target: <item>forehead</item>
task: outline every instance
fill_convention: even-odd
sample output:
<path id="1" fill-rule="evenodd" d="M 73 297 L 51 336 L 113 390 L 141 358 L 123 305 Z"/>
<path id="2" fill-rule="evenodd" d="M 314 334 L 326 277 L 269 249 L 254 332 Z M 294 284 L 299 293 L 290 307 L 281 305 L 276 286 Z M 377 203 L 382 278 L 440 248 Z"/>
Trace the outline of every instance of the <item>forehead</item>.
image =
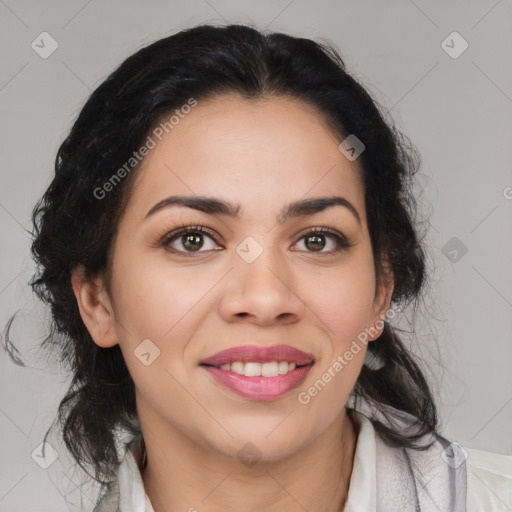
<path id="1" fill-rule="evenodd" d="M 337 148 L 343 138 L 331 128 L 322 114 L 303 101 L 283 96 L 260 99 L 247 99 L 234 95 L 224 95 L 203 101 L 198 99 L 197 105 L 181 116 L 177 122 L 162 132 L 161 139 L 150 133 L 155 144 L 143 161 L 137 173 L 129 202 L 134 209 L 147 211 L 156 202 L 171 194 L 213 195 L 241 203 L 255 202 L 267 210 L 280 209 L 282 204 L 308 196 L 343 195 L 364 211 L 364 194 L 360 168 L 356 162 L 348 160 Z"/>

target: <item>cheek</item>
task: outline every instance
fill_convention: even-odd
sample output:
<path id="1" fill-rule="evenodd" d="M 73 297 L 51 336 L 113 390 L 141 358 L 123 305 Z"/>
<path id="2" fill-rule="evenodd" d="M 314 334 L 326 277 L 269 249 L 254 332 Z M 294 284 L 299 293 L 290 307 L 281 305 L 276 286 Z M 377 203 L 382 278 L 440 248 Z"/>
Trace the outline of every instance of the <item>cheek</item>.
<path id="1" fill-rule="evenodd" d="M 177 391 L 178 386 L 172 375 L 180 382 L 185 382 L 189 377 L 185 363 L 188 347 L 204 318 L 215 306 L 208 293 L 219 280 L 219 275 L 211 273 L 204 273 L 199 280 L 196 267 L 171 268 L 168 262 L 145 261 L 141 258 L 133 259 L 126 257 L 119 258 L 113 281 L 113 293 L 117 299 L 115 305 L 115 326 L 123 356 L 137 388 L 146 396 L 150 396 L 158 390 L 170 393 Z"/>
<path id="2" fill-rule="evenodd" d="M 301 297 L 305 297 L 304 301 L 320 320 L 320 325 L 336 345 L 338 353 L 348 343 L 367 327 L 372 308 L 375 289 L 375 283 L 373 277 L 373 269 L 367 265 L 356 264 L 328 272 L 318 273 L 304 285 Z"/>
<path id="3" fill-rule="evenodd" d="M 116 320 L 126 328 L 124 333 L 120 333 L 121 337 L 129 336 L 140 338 L 152 338 L 168 345 L 168 338 L 175 337 L 178 330 L 186 329 L 194 317 L 194 311 L 201 300 L 216 283 L 218 276 L 203 272 L 201 279 L 197 278 L 198 269 L 192 266 L 178 268 L 176 263 L 172 264 L 164 258 L 128 257 L 131 249 L 127 248 L 125 257 L 118 258 L 113 281 L 113 293 L 116 298 L 115 308 Z"/>

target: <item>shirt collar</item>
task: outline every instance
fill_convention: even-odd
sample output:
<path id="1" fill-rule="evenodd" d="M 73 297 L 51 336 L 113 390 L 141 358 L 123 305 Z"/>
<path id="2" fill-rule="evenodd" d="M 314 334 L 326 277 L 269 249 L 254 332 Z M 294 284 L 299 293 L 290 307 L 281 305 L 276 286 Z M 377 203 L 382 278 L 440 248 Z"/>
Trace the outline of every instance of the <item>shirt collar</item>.
<path id="1" fill-rule="evenodd" d="M 349 485 L 348 497 L 344 508 L 344 512 L 376 512 L 377 489 L 376 480 L 376 450 L 375 431 L 372 422 L 363 414 L 358 411 L 354 410 L 353 415 L 359 425 L 359 430 L 354 457 L 352 473 Z"/>

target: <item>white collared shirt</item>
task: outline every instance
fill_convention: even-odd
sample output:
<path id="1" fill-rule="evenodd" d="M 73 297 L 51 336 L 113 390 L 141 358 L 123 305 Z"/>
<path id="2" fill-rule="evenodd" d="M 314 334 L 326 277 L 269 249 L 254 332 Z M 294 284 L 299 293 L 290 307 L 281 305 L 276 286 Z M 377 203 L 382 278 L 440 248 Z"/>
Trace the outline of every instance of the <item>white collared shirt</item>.
<path id="1" fill-rule="evenodd" d="M 376 489 L 380 474 L 395 471 L 392 457 L 385 461 L 383 456 L 378 458 L 380 442 L 371 420 L 359 411 L 354 411 L 354 415 L 358 419 L 360 427 L 358 435 L 347 501 L 343 512 L 398 512 L 391 507 L 395 497 L 387 498 L 386 489 Z M 466 475 L 465 482 L 466 512 L 512 512 L 512 455 L 503 455 L 474 449 L 462 448 L 467 454 L 465 461 Z M 134 454 L 133 450 L 128 449 L 118 469 L 118 479 L 93 512 L 155 512 L 147 495 L 146 495 L 140 471 L 141 463 Z M 441 455 L 438 447 L 434 458 L 435 464 L 428 469 L 437 474 L 445 474 L 447 462 Z M 435 495 L 432 502 L 426 500 L 417 505 L 422 512 L 427 512 L 439 507 L 430 507 L 429 503 L 435 503 Z M 416 450 L 408 450 L 408 457 L 414 462 Z M 378 464 L 387 464 L 385 472 L 378 472 Z M 420 495 L 422 490 L 415 487 L 415 494 Z M 415 510 L 413 502 L 410 510 Z M 456 507 L 452 510 L 465 510 Z M 417 458 L 424 464 L 424 459 Z"/>

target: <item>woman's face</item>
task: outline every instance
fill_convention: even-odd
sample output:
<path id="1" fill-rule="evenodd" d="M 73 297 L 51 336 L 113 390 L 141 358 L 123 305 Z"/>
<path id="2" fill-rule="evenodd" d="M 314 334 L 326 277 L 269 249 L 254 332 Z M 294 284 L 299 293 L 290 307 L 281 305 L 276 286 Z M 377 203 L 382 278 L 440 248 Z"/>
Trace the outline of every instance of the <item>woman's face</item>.
<path id="1" fill-rule="evenodd" d="M 266 459 L 275 459 L 290 454 L 313 441 L 344 414 L 344 406 L 360 372 L 366 348 L 360 341 L 350 360 L 344 356 L 367 329 L 375 326 L 389 307 L 390 287 L 376 295 L 374 265 L 365 212 L 364 189 L 356 161 L 350 162 L 338 148 L 340 141 L 315 111 L 300 101 L 284 97 L 255 101 L 231 95 L 200 102 L 151 149 L 138 172 L 127 207 L 121 219 L 113 253 L 111 296 L 102 291 L 98 298 L 104 307 L 81 313 L 96 343 L 104 347 L 119 344 L 136 387 L 138 412 L 143 426 L 163 436 L 172 431 L 206 447 L 233 457 L 250 441 Z M 238 364 L 212 369 L 201 362 L 226 349 L 243 346 L 266 348 L 283 344 L 311 356 L 313 363 L 302 369 L 272 363 L 292 362 L 296 354 L 279 350 L 267 356 L 267 365 L 244 364 L 243 353 L 227 358 Z M 321 203 L 306 204 L 313 199 L 341 197 L 347 206 L 335 204 L 322 209 Z M 189 207 L 170 201 L 162 206 L 162 201 L 177 195 L 190 200 Z M 262 363 L 265 357 L 247 352 L 247 361 Z M 191 234 L 167 235 L 189 225 Z M 239 375 L 262 370 L 264 377 Z M 326 226 L 331 233 L 307 233 Z M 203 207 L 203 197 L 213 202 Z M 192 226 L 204 225 L 203 233 Z M 307 391 L 317 383 L 316 393 Z"/>

